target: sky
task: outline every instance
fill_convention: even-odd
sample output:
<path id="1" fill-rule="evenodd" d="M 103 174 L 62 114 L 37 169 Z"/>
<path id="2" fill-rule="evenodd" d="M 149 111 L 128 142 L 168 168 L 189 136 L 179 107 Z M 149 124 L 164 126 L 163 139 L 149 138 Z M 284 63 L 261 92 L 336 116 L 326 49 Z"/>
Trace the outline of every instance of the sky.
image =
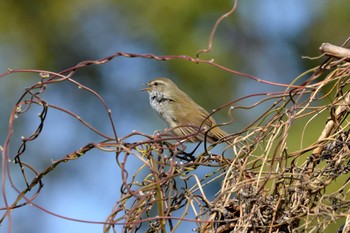
<path id="1" fill-rule="evenodd" d="M 55 214 L 86 221 L 104 221 L 111 212 L 113 206 L 120 197 L 120 170 L 115 161 L 115 154 L 94 150 L 75 161 L 69 162 L 44 178 L 44 189 L 35 200 L 35 204 Z M 285 58 L 280 65 L 273 64 L 262 56 L 256 56 L 252 48 L 240 49 L 250 55 L 254 74 L 272 81 L 279 81 L 281 69 L 290 75 L 285 81 L 290 81 L 303 71 L 300 65 L 301 56 L 286 43 L 306 28 L 312 20 L 324 14 L 323 1 L 290 0 L 286 1 L 271 0 L 265 1 L 253 0 L 249 4 L 241 0 L 235 13 L 240 20 L 241 25 L 225 25 L 233 29 L 238 26 L 245 28 L 247 34 L 259 34 L 266 39 L 265 46 L 259 51 L 266 53 L 268 57 Z M 101 95 L 110 108 L 120 136 L 124 136 L 134 130 L 149 134 L 166 127 L 149 106 L 147 94 L 139 91 L 144 83 L 159 75 L 172 75 L 171 71 L 165 64 L 151 60 L 118 58 L 100 67 L 104 82 L 96 82 L 93 90 L 101 91 Z M 117 14 L 111 14 L 107 0 L 104 4 L 86 11 L 95 13 L 89 18 L 77 18 L 81 26 L 77 31 L 85 37 L 84 45 L 90 45 L 89 49 L 95 51 L 90 59 L 99 59 L 120 51 L 134 53 L 159 53 L 156 44 L 141 42 L 128 36 L 128 28 L 122 23 L 126 20 Z M 28 159 L 34 166 L 43 168 L 49 165 L 51 161 L 77 149 L 77 145 L 83 146 L 90 142 L 101 140 L 99 136 L 84 127 L 73 118 L 51 108 L 43 131 L 39 138 L 28 147 Z M 72 84 L 48 85 L 48 90 L 57 90 L 45 93 L 45 98 L 50 103 L 76 111 L 100 130 L 111 135 L 111 127 L 108 120 L 108 116 L 96 97 Z M 102 232 L 102 225 L 85 223 L 63 219 L 32 206 L 15 209 L 11 215 L 12 232 L 50 232 L 54 233 L 93 232 Z M 1 77 L 0 93 L 1 128 L 7 130 L 10 111 L 24 89 L 38 81 L 39 77 L 35 74 L 18 74 Z M 21 135 L 27 136 L 36 126 L 33 122 L 39 123 L 37 114 L 41 109 L 34 106 L 29 114 L 20 115 L 16 121 L 15 133 L 11 143 L 11 154 L 13 155 L 18 147 Z M 18 47 L 14 47 L 9 43 L 1 43 L 0 48 L 0 74 L 12 67 L 21 68 L 20 55 L 24 52 Z M 231 98 L 237 98 L 262 89 L 251 81 L 243 81 L 238 84 L 237 92 Z M 23 188 L 22 178 L 17 166 L 10 162 L 10 167 L 14 181 L 18 186 Z M 16 194 L 7 179 L 5 184 L 6 196 L 9 202 L 13 201 Z M 131 174 L 143 163 L 137 159 L 131 157 L 127 165 Z M 181 225 L 179 231 L 189 232 L 188 230 L 196 227 L 192 222 Z M 84 80 L 89 71 L 78 71 L 79 82 L 88 83 Z M 9 229 L 9 222 L 5 221 L 1 227 L 1 233 Z M 77 43 L 76 50 L 82 52 L 85 48 Z M 112 21 L 119 30 L 110 31 Z M 0 138 L 3 144 L 7 134 L 3 132 Z M 4 206 L 4 200 L 0 200 L 0 207 Z M 24 68 L 31 68 L 29 61 Z M 201 170 L 202 176 L 207 171 Z"/>

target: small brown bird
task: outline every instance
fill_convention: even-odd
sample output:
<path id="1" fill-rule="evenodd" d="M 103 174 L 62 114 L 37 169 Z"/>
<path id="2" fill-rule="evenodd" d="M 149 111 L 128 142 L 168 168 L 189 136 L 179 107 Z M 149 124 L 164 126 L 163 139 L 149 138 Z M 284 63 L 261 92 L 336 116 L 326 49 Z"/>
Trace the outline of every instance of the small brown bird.
<path id="1" fill-rule="evenodd" d="M 214 127 L 216 124 L 215 120 L 211 117 L 207 111 L 191 99 L 186 93 L 181 90 L 168 78 L 157 78 L 147 83 L 147 88 L 141 89 L 147 91 L 149 95 L 149 100 L 152 107 L 168 124 L 172 128 L 176 127 L 173 131 L 175 135 L 180 136 L 195 134 L 201 126 L 200 133 L 189 139 L 192 142 L 203 141 L 205 136 L 206 131 L 208 130 L 206 140 L 210 143 L 215 142 L 229 135 L 218 127 Z"/>

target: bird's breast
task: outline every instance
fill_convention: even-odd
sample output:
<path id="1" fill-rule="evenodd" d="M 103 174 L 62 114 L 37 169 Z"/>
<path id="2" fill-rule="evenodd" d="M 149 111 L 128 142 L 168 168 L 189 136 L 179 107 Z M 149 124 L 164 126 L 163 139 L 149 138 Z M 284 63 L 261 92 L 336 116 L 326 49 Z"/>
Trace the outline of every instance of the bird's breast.
<path id="1" fill-rule="evenodd" d="M 150 104 L 155 111 L 167 122 L 169 126 L 173 127 L 175 123 L 176 119 L 174 119 L 174 115 L 172 107 L 173 103 L 174 104 L 172 99 L 166 98 L 163 96 L 150 95 Z"/>

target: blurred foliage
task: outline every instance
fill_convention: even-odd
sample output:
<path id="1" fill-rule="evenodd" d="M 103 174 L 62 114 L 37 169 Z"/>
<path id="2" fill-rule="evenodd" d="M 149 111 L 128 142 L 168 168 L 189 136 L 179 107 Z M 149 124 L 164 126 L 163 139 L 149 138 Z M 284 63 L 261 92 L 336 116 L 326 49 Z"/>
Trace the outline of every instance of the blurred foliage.
<path id="1" fill-rule="evenodd" d="M 4 0 L 0 2 L 0 28 L 3 33 L 0 38 L 1 48 L 8 56 L 7 62 L 4 62 L 5 67 L 18 68 L 26 67 L 53 70 L 57 71 L 72 66 L 80 61 L 109 55 L 113 52 L 125 50 L 127 43 L 141 44 L 144 51 L 135 51 L 176 55 L 183 54 L 195 56 L 197 50 L 207 47 L 209 33 L 216 20 L 231 7 L 232 1 L 215 1 L 206 0 L 178 1 L 171 3 L 162 0 L 142 1 L 111 0 L 97 1 L 91 0 L 55 1 L 39 0 L 35 2 L 23 0 L 19 1 Z M 259 76 L 259 69 L 255 58 L 265 60 L 268 64 L 266 68 L 279 64 L 275 69 L 281 69 L 286 66 L 281 59 L 283 54 L 276 54 L 272 51 L 263 50 L 274 43 L 279 46 L 268 34 L 257 32 L 254 24 L 259 19 L 252 11 L 249 19 L 238 13 L 224 20 L 218 29 L 213 46 L 213 51 L 209 54 L 201 55 L 201 58 L 214 58 L 216 62 L 234 69 L 247 72 Z M 317 5 L 324 5 L 314 16 L 310 16 L 307 26 L 301 31 L 293 33 L 286 33 L 289 37 L 284 36 L 285 41 L 290 42 L 286 45 L 294 49 L 298 55 L 319 55 L 317 49 L 319 44 L 325 41 L 341 43 L 347 35 L 344 29 L 350 18 L 347 10 L 350 6 L 349 0 L 321 1 Z M 167 62 L 166 66 L 171 77 L 181 81 L 180 85 L 186 90 L 191 90 L 193 97 L 203 103 L 205 107 L 211 109 L 229 100 L 237 97 L 234 90 L 237 86 L 237 77 L 229 79 L 230 75 L 211 67 L 181 62 Z M 255 1 L 240 1 L 236 13 L 242 8 L 254 9 Z M 313 62 L 301 62 L 300 57 L 293 57 L 300 66 Z M 90 80 L 97 80 L 92 76 L 102 76 L 98 71 L 89 75 Z M 106 43 L 110 43 L 108 51 L 104 51 Z M 268 80 L 272 77 L 260 77 Z M 286 77 L 280 77 L 282 83 Z M 148 80 L 155 77 L 144 77 Z M 289 76 L 290 81 L 295 76 Z M 124 37 L 129 38 L 126 40 L 120 39 Z M 311 68 L 316 64 L 309 64 Z M 260 28 L 261 32 L 266 29 Z M 210 86 L 210 93 L 207 91 Z"/>
<path id="2" fill-rule="evenodd" d="M 108 56 L 115 52 L 153 53 L 159 55 L 187 55 L 195 57 L 196 51 L 207 48 L 209 34 L 216 20 L 233 6 L 231 1 L 193 0 L 189 1 L 139 0 L 64 0 L 58 1 L 38 0 L 34 2 L 27 0 L 1 0 L 0 5 L 0 69 L 2 74 L 8 68 L 26 68 L 59 71 L 75 65 L 81 61 Z M 268 18 L 270 15 L 260 15 L 261 5 L 273 2 L 277 4 L 278 0 L 258 1 L 239 1 L 238 7 L 235 13 L 220 24 L 214 39 L 213 50 L 208 54 L 200 54 L 201 58 L 211 59 L 230 68 L 256 76 L 263 79 L 287 83 L 294 79 L 299 73 L 319 64 L 319 61 L 300 59 L 301 55 L 316 56 L 320 54 L 318 49 L 322 42 L 331 42 L 339 45 L 349 36 L 348 30 L 350 1 L 346 0 L 328 1 L 307 1 L 303 0 L 292 1 L 295 8 L 287 9 L 288 13 L 293 12 L 298 6 L 305 7 L 306 14 L 303 26 L 291 28 L 287 26 L 273 34 L 268 29 L 276 24 L 262 25 L 262 18 Z M 139 65 L 125 66 L 118 60 L 105 65 L 90 67 L 77 72 L 77 78 L 83 79 L 84 83 L 97 89 L 105 83 L 114 90 L 112 95 L 118 95 L 118 101 L 128 104 L 119 108 L 124 110 L 135 103 L 134 109 L 145 109 L 146 97 L 144 102 L 138 101 L 136 86 L 157 76 L 168 75 L 183 89 L 208 110 L 215 108 L 231 100 L 239 98 L 244 94 L 268 91 L 268 87 L 234 76 L 211 66 L 180 61 L 161 62 L 153 63 L 142 59 L 146 67 Z M 3 112 L 7 102 L 15 100 L 28 84 L 21 79 L 15 81 L 1 80 L 6 98 L 0 104 Z M 234 112 L 235 120 L 239 122 L 250 116 L 255 117 L 252 112 L 242 116 Z M 90 106 L 86 100 L 77 96 L 77 101 L 84 107 Z M 1 130 L 7 123 L 8 115 L 2 114 Z M 137 80 L 131 70 L 138 70 L 142 78 Z M 66 88 L 54 90 L 66 97 Z M 132 78 L 137 85 L 125 87 Z M 244 9 L 248 9 L 246 14 L 241 13 Z M 16 93 L 16 98 L 9 95 Z M 270 11 L 271 16 L 276 12 Z M 8 77 L 21 77 L 17 75 Z M 324 123 L 324 119 L 319 120 Z"/>

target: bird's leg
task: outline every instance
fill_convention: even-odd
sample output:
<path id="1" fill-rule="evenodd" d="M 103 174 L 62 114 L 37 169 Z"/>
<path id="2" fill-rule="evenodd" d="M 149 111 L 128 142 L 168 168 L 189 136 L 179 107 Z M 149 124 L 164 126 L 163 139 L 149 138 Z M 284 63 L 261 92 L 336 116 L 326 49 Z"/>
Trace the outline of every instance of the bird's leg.
<path id="1" fill-rule="evenodd" d="M 195 161 L 196 158 L 195 158 L 193 154 L 194 154 L 197 149 L 198 149 L 202 142 L 199 142 L 194 149 L 195 150 L 193 150 L 189 153 L 188 153 L 184 151 L 183 150 L 180 154 L 184 156 L 176 155 L 177 159 L 178 158 L 182 160 L 184 160 L 188 162 L 192 162 Z"/>

